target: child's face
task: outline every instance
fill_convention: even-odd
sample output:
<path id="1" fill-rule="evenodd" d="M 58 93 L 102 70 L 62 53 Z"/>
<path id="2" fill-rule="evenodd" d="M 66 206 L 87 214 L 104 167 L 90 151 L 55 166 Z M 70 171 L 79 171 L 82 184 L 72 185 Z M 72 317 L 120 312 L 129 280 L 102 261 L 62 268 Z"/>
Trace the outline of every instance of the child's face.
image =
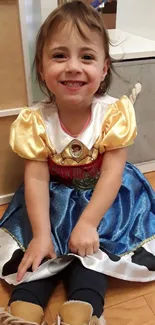
<path id="1" fill-rule="evenodd" d="M 99 88 L 101 81 L 103 81 L 107 70 L 107 64 L 105 61 L 105 55 L 101 37 L 95 31 L 91 31 L 85 26 L 81 26 L 88 37 L 89 41 L 86 42 L 71 24 L 66 24 L 61 30 L 59 29 L 52 37 L 48 45 L 44 48 L 43 59 L 43 70 L 41 74 L 42 78 L 51 92 L 55 94 L 56 100 L 58 102 L 69 105 L 77 105 L 82 103 L 86 105 L 92 101 L 93 96 Z"/>

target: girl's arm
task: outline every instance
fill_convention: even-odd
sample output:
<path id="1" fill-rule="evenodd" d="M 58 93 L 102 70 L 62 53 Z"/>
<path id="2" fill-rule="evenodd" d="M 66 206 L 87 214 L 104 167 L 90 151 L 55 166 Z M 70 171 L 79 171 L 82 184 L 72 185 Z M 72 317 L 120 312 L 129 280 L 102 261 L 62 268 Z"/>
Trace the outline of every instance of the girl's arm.
<path id="1" fill-rule="evenodd" d="M 114 201 L 117 195 L 122 182 L 122 176 L 127 156 L 127 148 L 123 149 L 116 149 L 112 151 L 108 151 L 104 154 L 100 177 L 95 188 L 92 196 L 87 206 L 84 210 L 71 234 L 69 242 L 69 247 L 72 252 L 81 256 L 90 255 L 96 252 L 99 248 L 99 237 L 97 232 L 97 228 L 101 220 L 106 212 L 110 207 Z"/>
<path id="2" fill-rule="evenodd" d="M 30 161 L 26 161 L 25 166 L 25 197 L 28 214 L 32 229 L 33 235 L 34 237 L 39 236 L 51 236 L 51 231 L 49 215 L 49 171 L 47 162 Z"/>
<path id="3" fill-rule="evenodd" d="M 122 176 L 124 169 L 127 157 L 127 147 L 122 149 L 117 149 L 110 151 L 106 152 L 103 157 L 103 161 L 101 170 L 101 174 L 89 203 L 83 212 L 81 216 L 82 219 L 86 220 L 94 226 L 97 227 L 106 212 L 110 207 L 114 201 L 117 195 L 121 185 L 122 181 Z"/>
<path id="4" fill-rule="evenodd" d="M 52 258 L 56 257 L 53 246 L 51 236 L 51 229 L 49 213 L 49 172 L 47 163 L 45 162 L 26 161 L 25 168 L 25 197 L 27 210 L 32 229 L 33 237 L 30 243 L 18 268 L 17 281 L 20 281 L 23 277 L 25 273 L 31 265 L 33 271 L 39 266 L 42 260 L 46 257 Z"/>

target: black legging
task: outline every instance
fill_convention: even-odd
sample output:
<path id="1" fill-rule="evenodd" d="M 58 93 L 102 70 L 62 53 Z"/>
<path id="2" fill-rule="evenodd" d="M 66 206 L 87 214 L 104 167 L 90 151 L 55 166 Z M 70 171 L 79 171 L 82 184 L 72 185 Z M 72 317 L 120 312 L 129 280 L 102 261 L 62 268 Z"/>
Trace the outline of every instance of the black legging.
<path id="1" fill-rule="evenodd" d="M 75 300 L 87 302 L 91 304 L 94 310 L 93 315 L 100 317 L 103 311 L 104 301 L 105 294 L 107 285 L 107 277 L 103 274 L 85 268 L 78 259 L 75 259 L 66 269 L 59 273 L 51 277 L 26 283 L 22 283 L 16 286 L 13 291 L 9 304 L 10 304 L 14 301 L 23 301 L 33 303 L 39 305 L 44 309 L 46 306 L 50 297 L 55 289 L 59 281 L 63 279 L 64 283 L 68 300 Z"/>

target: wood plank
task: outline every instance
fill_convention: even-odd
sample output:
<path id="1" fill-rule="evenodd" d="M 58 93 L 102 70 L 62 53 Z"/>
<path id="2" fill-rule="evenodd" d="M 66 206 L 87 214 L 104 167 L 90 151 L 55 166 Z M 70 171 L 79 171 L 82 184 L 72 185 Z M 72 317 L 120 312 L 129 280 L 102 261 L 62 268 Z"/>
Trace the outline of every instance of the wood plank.
<path id="1" fill-rule="evenodd" d="M 145 176 L 151 184 L 154 190 L 155 190 L 155 172 L 149 172 L 151 173 L 146 173 Z"/>
<path id="2" fill-rule="evenodd" d="M 115 306 L 110 308 L 105 309 L 105 317 L 107 320 L 107 325 L 151 325 L 155 324 L 155 316 L 151 309 L 148 305 L 143 297 L 141 297 Z"/>
<path id="3" fill-rule="evenodd" d="M 7 283 L 2 280 L 0 280 L 0 307 L 7 307 L 10 297 L 12 290 L 12 286 L 8 285 Z"/>
<path id="4" fill-rule="evenodd" d="M 155 315 L 155 292 L 151 293 L 150 293 L 144 296 L 145 299 L 149 306 Z"/>
<path id="5" fill-rule="evenodd" d="M 27 105 L 27 95 L 24 66 L 22 45 L 20 27 L 18 5 L 18 0 L 0 0 L 0 63 L 0 109 L 12 108 L 21 107 Z"/>
<path id="6" fill-rule="evenodd" d="M 7 205 L 4 205 L 0 206 L 0 218 L 1 218 L 7 207 Z"/>
<path id="7" fill-rule="evenodd" d="M 63 283 L 61 282 L 56 289 L 48 304 L 48 306 L 52 321 L 52 323 L 54 323 L 56 319 L 56 315 L 57 315 L 61 306 L 66 300 L 66 294 L 65 292 Z"/>
<path id="8" fill-rule="evenodd" d="M 154 296 L 155 294 L 155 282 L 143 283 L 130 282 L 116 279 L 112 278 L 109 278 L 109 287 L 106 295 L 105 304 L 105 308 L 119 304 L 126 301 L 131 300 L 137 297 L 140 297 L 149 293 L 150 293 L 154 292 Z"/>

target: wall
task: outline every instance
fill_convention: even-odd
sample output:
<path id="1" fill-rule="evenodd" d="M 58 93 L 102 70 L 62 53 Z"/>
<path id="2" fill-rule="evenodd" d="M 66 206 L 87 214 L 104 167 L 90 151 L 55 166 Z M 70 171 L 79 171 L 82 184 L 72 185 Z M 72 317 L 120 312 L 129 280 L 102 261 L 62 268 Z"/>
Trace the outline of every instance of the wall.
<path id="1" fill-rule="evenodd" d="M 16 0 L 0 0 L 0 28 L 1 32 L 0 41 L 0 204 L 6 201 L 1 202 L 1 198 L 5 195 L 14 192 L 17 187 L 23 179 L 23 163 L 17 155 L 13 154 L 9 145 L 9 138 L 10 126 L 16 117 L 17 116 L 5 116 L 8 109 L 10 115 L 14 113 L 13 108 L 17 108 L 22 107 L 28 104 L 27 91 L 25 77 L 25 70 L 23 56 L 23 51 L 21 37 L 19 14 L 18 1 Z"/>
<path id="2" fill-rule="evenodd" d="M 116 26 L 118 29 L 122 29 L 125 31 L 144 37 L 154 40 L 155 40 L 155 0 L 117 0 L 117 19 Z"/>
<path id="3" fill-rule="evenodd" d="M 40 1 L 28 0 L 19 0 L 20 10 L 21 24 L 23 44 L 23 49 L 24 47 L 25 51 L 29 50 L 28 51 L 25 56 L 25 60 L 26 68 L 27 71 L 29 76 L 28 75 L 27 82 L 30 87 L 31 85 L 30 94 L 31 92 L 31 97 L 29 101 L 29 105 L 30 105 L 35 101 L 40 100 L 44 97 L 40 91 L 38 84 L 36 83 L 36 79 L 35 72 L 33 68 L 33 64 L 35 49 L 35 42 L 38 31 L 42 22 L 41 5 Z"/>
<path id="4" fill-rule="evenodd" d="M 42 21 L 44 21 L 46 19 L 50 12 L 54 10 L 57 6 L 57 0 L 41 0 L 41 5 Z"/>
<path id="5" fill-rule="evenodd" d="M 14 107 L 19 107 L 23 106 L 27 104 L 27 95 L 25 79 L 24 74 L 24 67 L 22 47 L 21 39 L 19 18 L 18 5 L 18 1 L 14 0 L 10 1 L 0 0 L 0 28 L 1 32 L 0 39 L 0 109 L 4 109 Z"/>
<path id="6" fill-rule="evenodd" d="M 23 46 L 25 62 L 25 68 L 29 101 L 28 99 L 29 106 L 35 101 L 43 100 L 44 96 L 40 90 L 38 85 L 36 81 L 36 76 L 35 71 L 36 70 L 32 69 L 35 50 L 35 42 L 38 31 L 42 23 L 47 17 L 51 11 L 57 7 L 57 0 L 36 0 L 38 1 L 30 0 L 18 0 L 19 4 L 21 25 L 22 37 Z"/>

